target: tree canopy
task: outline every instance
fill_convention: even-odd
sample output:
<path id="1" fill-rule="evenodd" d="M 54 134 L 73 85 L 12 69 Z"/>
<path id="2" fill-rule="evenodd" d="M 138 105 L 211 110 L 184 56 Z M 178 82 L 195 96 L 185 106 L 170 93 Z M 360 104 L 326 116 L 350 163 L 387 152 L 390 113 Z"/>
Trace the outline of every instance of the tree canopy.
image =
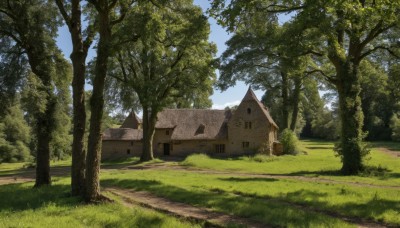
<path id="1" fill-rule="evenodd" d="M 139 101 L 143 111 L 144 144 L 148 144 L 144 148 L 142 159 L 148 160 L 153 158 L 151 146 L 157 114 L 164 108 L 171 106 L 182 107 L 210 107 L 209 96 L 212 92 L 212 85 L 215 78 L 215 74 L 212 65 L 216 49 L 215 45 L 208 42 L 208 37 L 210 28 L 206 18 L 199 7 L 193 5 L 191 1 L 182 0 L 168 3 L 162 7 L 150 3 L 140 3 L 118 28 L 115 52 L 110 68 L 109 75 L 113 78 L 115 87 L 109 87 L 109 91 L 120 91 L 120 97 L 131 105 L 135 98 Z M 132 33 L 137 39 L 128 43 L 124 43 Z"/>

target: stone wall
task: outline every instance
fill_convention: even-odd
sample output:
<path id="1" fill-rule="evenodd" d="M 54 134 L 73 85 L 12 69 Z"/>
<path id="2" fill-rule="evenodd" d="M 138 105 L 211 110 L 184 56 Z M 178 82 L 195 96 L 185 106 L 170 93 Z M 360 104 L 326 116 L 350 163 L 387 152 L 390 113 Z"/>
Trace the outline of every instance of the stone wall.
<path id="1" fill-rule="evenodd" d="M 135 156 L 140 156 L 142 152 L 142 143 L 139 141 L 103 141 L 102 144 L 102 160 L 106 160 L 122 158 L 127 158 Z"/>
<path id="2" fill-rule="evenodd" d="M 272 146 L 273 137 L 275 128 L 270 124 L 262 109 L 257 101 L 251 100 L 249 101 L 243 101 L 234 112 L 232 117 L 228 123 L 228 133 L 229 143 L 227 147 L 228 153 L 236 154 L 249 153 L 253 153 L 257 152 L 260 147 L 266 142 Z M 244 148 L 244 143 L 246 144 L 247 141 L 249 144 L 247 148 Z M 251 128 L 249 125 L 251 122 Z"/>

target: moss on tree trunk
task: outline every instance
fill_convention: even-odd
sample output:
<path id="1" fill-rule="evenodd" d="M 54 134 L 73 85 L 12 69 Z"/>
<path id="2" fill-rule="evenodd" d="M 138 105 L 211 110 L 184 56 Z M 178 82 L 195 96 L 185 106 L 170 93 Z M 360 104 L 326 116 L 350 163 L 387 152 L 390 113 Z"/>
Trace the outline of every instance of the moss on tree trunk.
<path id="1" fill-rule="evenodd" d="M 337 86 L 339 97 L 339 104 L 341 120 L 341 131 L 340 148 L 342 155 L 343 164 L 342 169 L 342 174 L 351 175 L 359 173 L 363 169 L 362 158 L 362 141 L 363 135 L 362 131 L 363 121 L 363 114 L 361 106 L 361 101 L 360 94 L 361 90 L 360 81 L 358 73 L 358 65 L 351 62 L 347 62 L 342 65 L 342 70 L 338 72 L 339 81 Z"/>

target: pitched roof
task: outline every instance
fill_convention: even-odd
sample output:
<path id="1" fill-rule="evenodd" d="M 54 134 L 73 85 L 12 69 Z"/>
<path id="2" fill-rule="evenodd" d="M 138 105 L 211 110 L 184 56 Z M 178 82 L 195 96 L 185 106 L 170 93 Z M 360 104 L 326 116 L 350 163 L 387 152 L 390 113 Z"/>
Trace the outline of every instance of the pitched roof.
<path id="1" fill-rule="evenodd" d="M 278 129 L 280 129 L 279 128 L 272 118 L 268 110 L 261 101 L 258 100 L 258 99 L 251 88 L 250 86 L 244 97 L 242 100 L 242 102 L 247 101 L 256 101 L 259 106 L 267 118 L 270 123 Z"/>
<path id="2" fill-rule="evenodd" d="M 256 96 L 250 86 L 249 88 L 242 100 L 243 101 L 250 101 L 254 100 L 258 101 L 257 97 Z"/>
<path id="3" fill-rule="evenodd" d="M 188 140 L 211 139 L 227 139 L 227 122 L 231 116 L 231 110 L 220 110 L 198 109 L 166 109 L 158 114 L 158 120 L 156 124 L 156 128 L 172 128 L 173 130 L 171 137 L 174 140 Z"/>
<path id="4" fill-rule="evenodd" d="M 131 128 L 138 129 L 138 127 L 142 121 L 141 120 L 134 112 L 131 112 L 124 121 L 121 126 L 121 128 Z"/>
<path id="5" fill-rule="evenodd" d="M 143 133 L 141 129 L 123 128 L 109 128 L 104 131 L 102 138 L 105 141 L 110 140 L 108 141 L 115 140 L 125 140 L 129 141 L 136 140 L 142 140 L 143 136 Z"/>

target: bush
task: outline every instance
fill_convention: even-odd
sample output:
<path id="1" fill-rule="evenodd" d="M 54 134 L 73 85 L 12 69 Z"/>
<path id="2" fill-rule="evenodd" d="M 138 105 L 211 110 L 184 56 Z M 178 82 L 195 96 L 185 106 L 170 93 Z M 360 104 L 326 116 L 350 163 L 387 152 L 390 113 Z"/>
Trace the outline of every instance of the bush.
<path id="1" fill-rule="evenodd" d="M 392 129 L 392 134 L 391 136 L 393 141 L 400 141 L 400 119 L 399 119 L 397 114 L 394 114 L 391 119 L 390 125 L 391 131 Z"/>
<path id="2" fill-rule="evenodd" d="M 286 129 L 282 131 L 280 135 L 280 142 L 282 143 L 283 147 L 283 154 L 289 154 L 294 155 L 298 153 L 299 152 L 298 145 L 298 139 L 296 135 L 290 129 Z"/>

